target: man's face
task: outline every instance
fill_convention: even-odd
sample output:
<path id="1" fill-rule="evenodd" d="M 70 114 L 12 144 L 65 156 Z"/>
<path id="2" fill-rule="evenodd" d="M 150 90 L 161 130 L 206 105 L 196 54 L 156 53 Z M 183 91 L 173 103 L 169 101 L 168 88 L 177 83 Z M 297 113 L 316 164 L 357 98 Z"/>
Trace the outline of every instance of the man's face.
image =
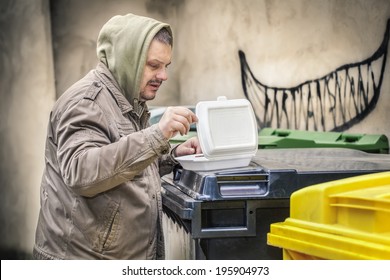
<path id="1" fill-rule="evenodd" d="M 163 81 L 167 80 L 167 67 L 171 62 L 172 50 L 171 46 L 160 42 L 156 40 L 152 40 L 148 51 L 146 63 L 144 70 L 143 77 L 141 82 L 140 95 L 140 101 L 144 101 L 153 100 L 155 97 L 159 88 Z"/>

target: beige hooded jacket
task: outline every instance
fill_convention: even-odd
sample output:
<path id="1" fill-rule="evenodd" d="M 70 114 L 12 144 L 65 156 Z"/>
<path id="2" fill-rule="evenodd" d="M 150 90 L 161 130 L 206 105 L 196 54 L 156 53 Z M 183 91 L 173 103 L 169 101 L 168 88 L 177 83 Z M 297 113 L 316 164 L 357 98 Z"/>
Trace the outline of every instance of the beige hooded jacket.
<path id="1" fill-rule="evenodd" d="M 45 151 L 45 169 L 42 180 L 40 193 L 41 207 L 36 233 L 36 240 L 33 253 L 35 259 L 164 259 L 164 248 L 161 221 L 162 210 L 160 176 L 169 173 L 175 164 L 171 156 L 169 143 L 162 134 L 157 125 L 148 126 L 149 113 L 146 106 L 138 102 L 138 96 L 149 45 L 155 34 L 164 27 L 170 31 L 170 26 L 152 19 L 129 14 L 114 17 L 103 26 L 98 38 L 97 51 L 100 62 L 96 69 L 92 71 L 66 91 L 57 101 L 51 112 Z"/>

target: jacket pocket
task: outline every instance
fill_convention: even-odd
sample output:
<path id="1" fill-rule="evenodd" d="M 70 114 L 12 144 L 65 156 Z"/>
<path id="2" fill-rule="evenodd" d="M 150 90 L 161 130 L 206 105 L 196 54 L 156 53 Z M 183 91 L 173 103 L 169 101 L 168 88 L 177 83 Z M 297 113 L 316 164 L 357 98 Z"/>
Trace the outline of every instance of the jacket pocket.
<path id="1" fill-rule="evenodd" d="M 117 208 L 112 218 L 111 216 L 110 219 L 106 225 L 102 232 L 104 236 L 102 237 L 103 243 L 101 247 L 99 244 L 98 250 L 108 250 L 113 242 L 116 240 L 119 232 L 120 213 Z"/>
<path id="2" fill-rule="evenodd" d="M 101 253 L 109 248 L 112 243 L 117 239 L 119 227 L 120 219 L 119 203 L 118 203 L 105 195 L 100 195 L 96 197 L 80 200 L 75 210 L 74 217 L 75 226 L 79 229 L 88 243 L 90 248 L 96 252 Z"/>

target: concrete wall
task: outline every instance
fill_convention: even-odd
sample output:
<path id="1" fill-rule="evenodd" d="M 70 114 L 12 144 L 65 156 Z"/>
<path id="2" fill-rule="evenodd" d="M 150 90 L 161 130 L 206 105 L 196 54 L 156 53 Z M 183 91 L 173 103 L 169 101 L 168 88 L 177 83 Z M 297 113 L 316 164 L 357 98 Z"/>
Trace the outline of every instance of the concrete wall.
<path id="1" fill-rule="evenodd" d="M 326 75 L 342 65 L 357 63 L 371 56 L 379 46 L 383 38 L 387 20 L 390 16 L 390 2 L 386 0 L 352 0 L 348 1 L 330 0 L 289 0 L 231 0 L 209 1 L 173 0 L 161 2 L 156 0 L 142 1 L 115 1 L 109 4 L 101 0 L 93 1 L 94 5 L 90 5 L 87 1 L 53 1 L 53 29 L 54 33 L 57 91 L 58 96 L 71 84 L 96 64 L 95 52 L 96 36 L 103 23 L 114 14 L 124 14 L 129 12 L 153 17 L 171 23 L 175 36 L 174 56 L 170 71 L 170 78 L 151 105 L 192 105 L 201 100 L 215 99 L 218 95 L 225 95 L 229 98 L 245 98 L 241 78 L 240 61 L 238 55 L 239 49 L 244 52 L 253 73 L 259 81 L 269 87 L 290 88 L 309 80 L 315 80 Z M 359 133 L 373 133 L 390 135 L 390 128 L 379 125 L 389 118 L 390 86 L 389 82 L 390 71 L 387 60 L 378 106 L 371 105 L 375 109 L 366 115 L 356 112 L 352 104 L 337 104 L 338 112 L 329 113 L 333 104 L 322 104 L 325 108 L 324 113 L 319 115 L 319 108 L 304 108 L 309 116 L 294 116 L 293 112 L 287 111 L 287 116 L 283 118 L 263 121 L 260 125 L 278 128 L 303 129 L 329 131 L 333 129 Z M 254 108 L 259 116 L 267 109 L 259 105 Z M 307 96 L 303 96 L 300 106 L 308 106 Z M 314 124 L 314 120 L 326 119 L 324 124 Z M 357 117 L 354 126 L 348 123 L 353 117 Z M 291 107 L 294 102 L 287 101 L 287 107 Z M 348 97 L 354 96 L 352 92 L 345 92 Z M 298 124 L 290 125 L 298 119 Z M 99 8 L 105 5 L 105 9 Z"/>
<path id="2" fill-rule="evenodd" d="M 238 50 L 243 51 L 254 74 L 261 82 L 271 87 L 289 88 L 308 80 L 317 79 L 333 71 L 339 66 L 361 61 L 371 56 L 382 41 L 387 19 L 390 18 L 390 2 L 386 0 L 279 0 L 140 0 L 136 1 L 118 0 L 113 1 L 97 0 L 52 0 L 50 10 L 48 0 L 0 0 L 0 117 L 0 135 L 1 225 L 0 248 L 5 251 L 9 249 L 29 253 L 33 243 L 35 226 L 38 209 L 39 184 L 43 166 L 43 154 L 46 125 L 50 108 L 55 99 L 69 86 L 96 65 L 95 47 L 97 35 L 102 25 L 115 14 L 133 13 L 153 17 L 171 24 L 174 32 L 174 59 L 169 71 L 170 77 L 152 105 L 187 105 L 225 95 L 230 98 L 245 98 L 241 78 L 241 71 Z M 370 114 L 348 130 L 349 132 L 386 134 L 390 138 L 390 127 L 385 123 L 390 117 L 390 63 L 387 59 L 384 77 L 378 104 Z"/>
<path id="3" fill-rule="evenodd" d="M 32 247 L 39 206 L 39 188 L 44 162 L 44 145 L 48 116 L 55 97 L 49 6 L 47 0 L 1 0 L 0 5 L 0 166 L 0 247 L 1 257 L 21 258 L 29 257 Z"/>

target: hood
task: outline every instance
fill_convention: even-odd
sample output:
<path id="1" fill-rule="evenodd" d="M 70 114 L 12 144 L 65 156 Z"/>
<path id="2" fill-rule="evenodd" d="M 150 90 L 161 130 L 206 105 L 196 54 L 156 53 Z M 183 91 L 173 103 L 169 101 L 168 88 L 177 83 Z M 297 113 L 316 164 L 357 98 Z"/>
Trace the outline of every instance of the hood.
<path id="1" fill-rule="evenodd" d="M 140 85 L 146 61 L 148 49 L 151 42 L 157 32 L 164 27 L 172 34 L 171 28 L 168 24 L 149 18 L 132 14 L 128 14 L 121 16 L 115 16 L 108 21 L 102 28 L 99 34 L 97 42 L 97 55 L 100 61 L 106 65 L 111 72 L 121 88 L 123 93 L 132 106 L 139 101 Z"/>

